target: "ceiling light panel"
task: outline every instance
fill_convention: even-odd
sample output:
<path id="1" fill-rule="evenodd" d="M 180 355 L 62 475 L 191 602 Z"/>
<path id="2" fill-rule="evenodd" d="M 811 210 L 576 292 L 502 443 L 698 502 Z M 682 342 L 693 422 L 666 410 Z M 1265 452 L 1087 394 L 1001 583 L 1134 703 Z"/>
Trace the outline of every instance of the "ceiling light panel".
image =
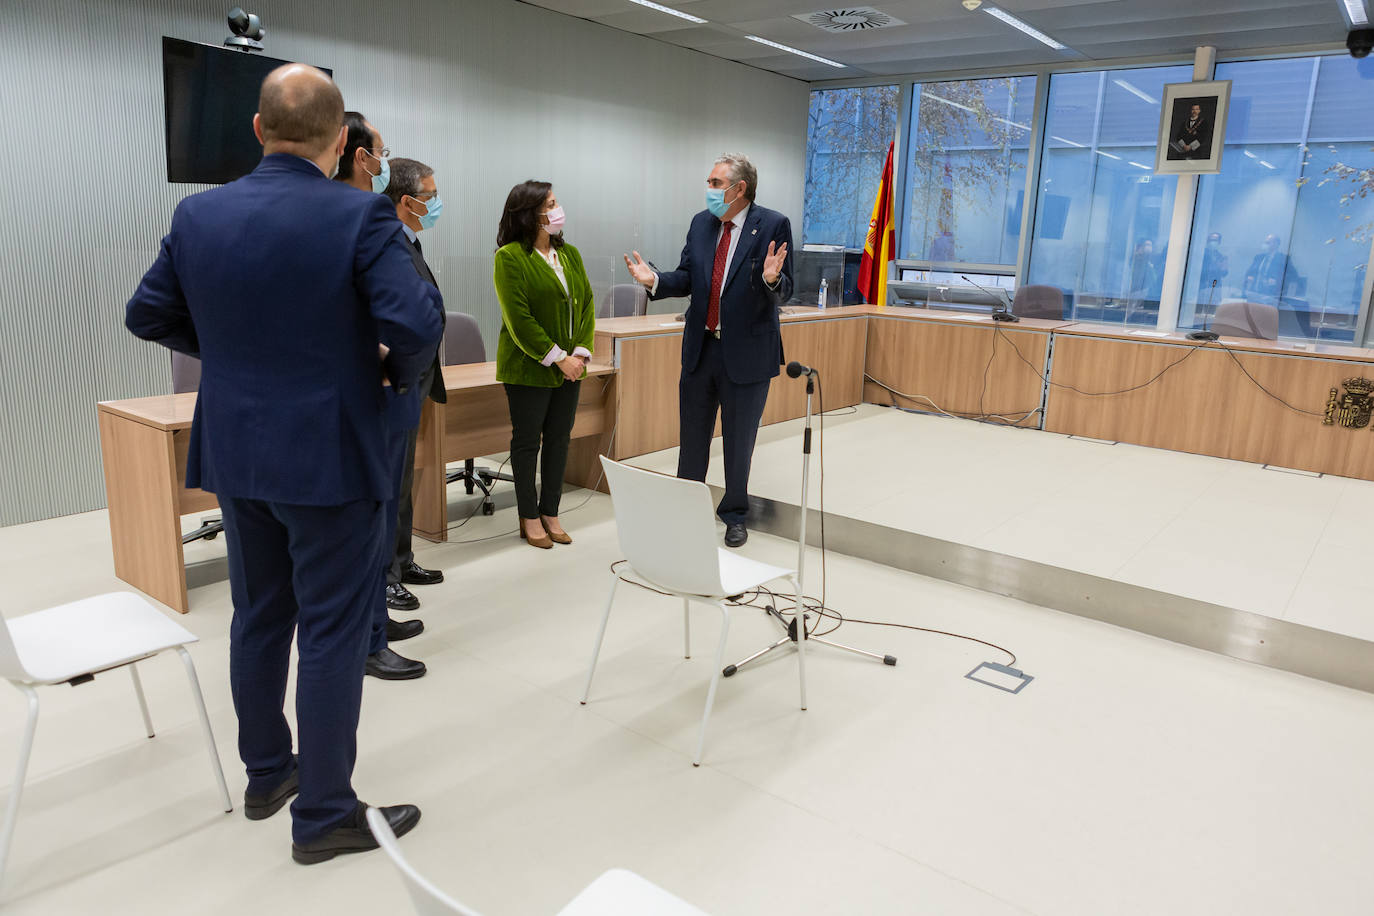
<path id="1" fill-rule="evenodd" d="M 997 7 L 983 6 L 983 11 L 1057 51 L 1063 51 L 1068 50 L 1067 46 L 1007 12 Z"/>
<path id="2" fill-rule="evenodd" d="M 698 24 L 703 24 L 708 22 L 708 20 L 647 0 L 627 0 L 629 2 L 683 19 Z"/>

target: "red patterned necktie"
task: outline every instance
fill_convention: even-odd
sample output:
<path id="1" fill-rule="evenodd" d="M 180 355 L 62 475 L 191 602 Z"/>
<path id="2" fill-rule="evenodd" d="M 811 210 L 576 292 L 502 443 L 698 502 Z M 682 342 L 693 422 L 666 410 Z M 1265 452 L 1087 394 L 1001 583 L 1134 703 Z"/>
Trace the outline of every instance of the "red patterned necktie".
<path id="1" fill-rule="evenodd" d="M 726 270 L 729 252 L 731 233 L 733 229 L 733 222 L 728 221 L 723 224 L 723 230 L 717 247 L 712 274 L 710 293 L 706 323 L 707 330 L 713 332 L 717 330 L 719 322 L 719 309 L 722 284 Z"/>

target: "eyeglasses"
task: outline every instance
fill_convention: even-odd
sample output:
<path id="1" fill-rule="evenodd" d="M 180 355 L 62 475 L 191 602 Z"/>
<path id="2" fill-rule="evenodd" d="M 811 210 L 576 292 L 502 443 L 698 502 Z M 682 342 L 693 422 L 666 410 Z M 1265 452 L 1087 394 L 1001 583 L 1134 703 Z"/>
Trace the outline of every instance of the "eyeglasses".
<path id="1" fill-rule="evenodd" d="M 379 160 L 384 159 L 389 159 L 391 152 L 388 148 L 382 148 L 379 152 L 369 149 L 366 151 L 371 155 Z"/>

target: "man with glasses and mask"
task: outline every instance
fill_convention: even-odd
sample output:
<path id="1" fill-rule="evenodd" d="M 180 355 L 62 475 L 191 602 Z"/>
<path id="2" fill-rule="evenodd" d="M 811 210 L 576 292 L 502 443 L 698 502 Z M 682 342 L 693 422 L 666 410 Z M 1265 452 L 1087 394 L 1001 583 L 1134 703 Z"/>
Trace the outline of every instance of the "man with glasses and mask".
<path id="1" fill-rule="evenodd" d="M 344 114 L 346 142 L 334 179 L 358 189 L 379 194 L 386 192 L 391 180 L 390 150 L 386 149 L 379 131 L 359 112 L 349 111 Z M 380 597 L 366 664 L 366 674 L 382 679 L 401 680 L 418 678 L 426 674 L 426 667 L 422 662 L 403 656 L 389 648 L 389 644 L 419 635 L 423 630 L 423 622 L 417 618 L 402 622 L 389 619 L 391 604 L 385 592 Z M 383 563 L 389 568 L 394 545 L 384 537 Z M 412 597 L 409 605 L 399 609 L 415 610 L 420 603 Z"/>
<path id="2" fill-rule="evenodd" d="M 413 501 L 412 492 L 416 443 L 423 399 L 426 395 L 438 403 L 446 403 L 446 389 L 437 352 L 432 363 L 425 371 L 415 389 L 403 395 L 393 395 L 389 411 L 390 428 L 395 441 L 391 444 L 397 466 L 397 500 L 387 511 L 395 532 L 389 531 L 385 561 L 387 606 L 392 609 L 417 609 L 420 601 L 405 587 L 406 583 L 419 585 L 436 584 L 443 581 L 443 572 L 423 568 L 415 562 L 412 546 Z M 437 288 L 437 282 L 424 257 L 419 233 L 433 227 L 438 220 L 442 207 L 432 168 L 414 159 L 398 158 L 390 162 L 390 180 L 385 193 L 395 206 L 417 273 L 429 284 Z M 438 317 L 443 321 L 446 316 L 441 312 Z"/>
<path id="3" fill-rule="evenodd" d="M 390 174 L 389 150 L 385 148 L 381 135 L 371 123 L 359 112 L 347 111 L 344 118 L 347 137 L 344 153 L 340 156 L 335 179 L 357 188 L 375 193 L 383 193 L 389 184 Z"/>
<path id="4" fill-rule="evenodd" d="M 726 525 L 725 546 L 738 548 L 747 540 L 748 481 L 753 449 L 772 378 L 777 376 L 783 359 L 778 308 L 790 298 L 793 289 L 790 221 L 782 214 L 756 205 L 757 170 L 745 155 L 731 154 L 718 158 L 707 179 L 706 208 L 692 219 L 678 268 L 660 273 L 635 252 L 624 259 L 631 276 L 649 290 L 652 299 L 691 296 L 683 330 L 682 367 L 679 386 L 680 432 L 679 478 L 705 480 L 717 411 L 721 414 L 726 490 L 716 512 Z"/>

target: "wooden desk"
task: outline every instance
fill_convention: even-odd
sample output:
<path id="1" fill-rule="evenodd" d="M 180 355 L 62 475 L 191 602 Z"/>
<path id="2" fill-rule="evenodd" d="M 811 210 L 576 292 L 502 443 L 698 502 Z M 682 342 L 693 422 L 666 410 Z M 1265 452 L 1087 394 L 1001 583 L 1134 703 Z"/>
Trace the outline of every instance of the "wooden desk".
<path id="1" fill-rule="evenodd" d="M 682 325 L 661 314 L 598 321 L 594 349 L 597 360 L 612 359 L 618 371 L 618 423 L 612 458 L 627 458 L 676 446 L 679 438 L 678 383 L 681 372 Z M 861 400 L 864 343 L 870 309 L 866 306 L 846 306 L 826 309 L 791 307 L 780 316 L 784 356 L 820 370 L 826 411 L 856 404 Z M 765 425 L 803 416 L 805 407 L 805 386 L 783 375 L 773 379 L 761 423 Z"/>
<path id="2" fill-rule="evenodd" d="M 189 610 L 180 522 L 183 515 L 214 509 L 218 505 L 214 494 L 184 487 L 186 458 L 196 397 L 191 393 L 98 403 L 98 418 L 116 576 L 183 614 Z"/>
<path id="3" fill-rule="evenodd" d="M 1071 323 L 1027 318 L 1015 323 L 995 322 L 989 315 L 927 309 L 865 307 L 870 315 L 865 363 L 866 374 L 884 385 L 865 379 L 862 398 L 866 403 L 889 404 L 929 411 L 941 410 L 958 415 L 995 415 L 1020 418 L 1015 425 L 1039 427 L 1051 333 Z M 907 395 L 895 395 L 882 385 Z"/>
<path id="4" fill-rule="evenodd" d="M 1331 387 L 1341 391 L 1344 378 L 1374 375 L 1374 350 L 1323 345 L 1303 345 L 1224 337 L 1218 342 L 1190 341 L 1183 332 L 1145 334 L 1077 323 L 1055 332 L 1050 390 L 1045 428 L 1050 431 L 1366 479 L 1374 479 L 1374 432 L 1323 425 L 1323 414 Z M 1259 389 L 1255 381 L 1289 403 L 1313 414 L 1292 411 Z M 1112 392 L 1141 385 L 1140 389 L 1112 396 L 1089 396 L 1082 393 Z"/>
<path id="5" fill-rule="evenodd" d="M 446 541 L 448 529 L 446 464 L 509 450 L 511 433 L 509 409 L 503 385 L 495 380 L 495 362 L 444 367 L 443 372 L 449 401 L 442 405 L 425 399 L 416 446 L 416 462 L 412 494 L 414 510 L 413 533 L 433 542 Z M 617 388 L 616 370 L 609 365 L 590 365 L 582 385 L 577 416 L 572 433 L 568 479 L 579 485 L 590 485 L 599 469 L 594 458 L 608 447 L 614 423 Z M 574 450 L 579 460 L 573 461 Z"/>
<path id="6" fill-rule="evenodd" d="M 116 576 L 179 612 L 186 613 L 189 609 L 180 516 L 215 509 L 218 504 L 214 494 L 185 487 L 186 455 L 197 394 L 189 393 L 99 403 L 98 416 Z M 495 362 L 444 368 L 444 375 L 449 399 L 447 406 L 424 400 L 413 492 L 416 534 L 438 542 L 447 538 L 447 491 L 445 463 L 509 449 L 511 427 L 504 389 L 495 379 Z M 589 366 L 573 436 L 586 439 L 595 447 L 607 444 L 615 394 L 615 370 L 608 366 Z"/>

